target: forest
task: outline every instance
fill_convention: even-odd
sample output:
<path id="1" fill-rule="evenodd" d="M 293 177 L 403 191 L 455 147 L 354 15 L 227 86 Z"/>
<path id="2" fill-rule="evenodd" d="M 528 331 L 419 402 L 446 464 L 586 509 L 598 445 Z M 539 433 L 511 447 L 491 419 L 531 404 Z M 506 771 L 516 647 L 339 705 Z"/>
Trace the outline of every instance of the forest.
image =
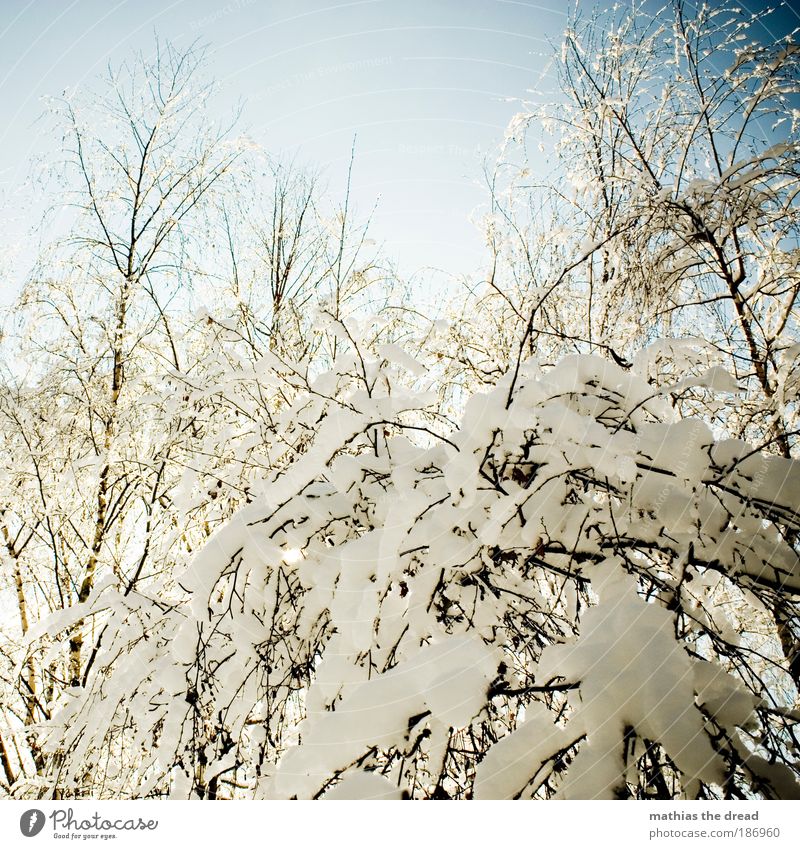
<path id="1" fill-rule="evenodd" d="M 575 13 L 550 58 L 558 96 L 521 107 L 484 167 L 486 204 L 474 230 L 486 258 L 473 277 L 432 294 L 400 274 L 345 191 L 333 198 L 319 169 L 263 149 L 215 112 L 207 51 L 161 41 L 51 106 L 62 155 L 53 165 L 51 216 L 18 296 L 2 317 L 0 407 L 0 796 L 9 799 L 800 799 L 800 443 L 800 46 L 794 35 L 770 40 L 745 8 L 672 1 L 659 10 L 637 3 Z"/>

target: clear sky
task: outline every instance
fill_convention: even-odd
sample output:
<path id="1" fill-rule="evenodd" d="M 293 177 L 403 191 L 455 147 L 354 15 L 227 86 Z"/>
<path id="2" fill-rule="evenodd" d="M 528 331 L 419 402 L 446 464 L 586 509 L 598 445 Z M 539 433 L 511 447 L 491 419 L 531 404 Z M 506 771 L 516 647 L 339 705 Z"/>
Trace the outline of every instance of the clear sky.
<path id="1" fill-rule="evenodd" d="M 0 96 L 4 119 L 0 127 L 0 222 L 16 233 L 27 223 L 22 188 L 33 156 L 55 142 L 41 132 L 42 97 L 94 82 L 111 60 L 112 64 L 153 48 L 155 33 L 180 47 L 199 39 L 211 48 L 209 71 L 223 86 L 223 100 L 244 100 L 242 128 L 271 152 L 287 152 L 328 171 L 332 192 L 342 191 L 353 135 L 358 137 L 352 192 L 363 215 L 379 200 L 372 235 L 400 260 L 404 273 L 429 264 L 459 274 L 476 268 L 482 256 L 482 242 L 468 217 L 487 197 L 480 179 L 482 158 L 502 141 L 504 129 L 531 88 L 548 87 L 545 71 L 549 39 L 557 41 L 567 18 L 568 3 L 561 0 L 385 0 L 108 0 L 0 0 Z M 762 6 L 760 0 L 749 0 L 741 5 L 754 10 Z"/>

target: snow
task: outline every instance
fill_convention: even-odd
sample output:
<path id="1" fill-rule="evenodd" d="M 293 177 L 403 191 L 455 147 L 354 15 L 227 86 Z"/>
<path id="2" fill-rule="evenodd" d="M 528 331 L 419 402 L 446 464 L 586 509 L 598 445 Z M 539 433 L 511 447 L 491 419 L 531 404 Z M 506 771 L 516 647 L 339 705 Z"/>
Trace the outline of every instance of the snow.
<path id="1" fill-rule="evenodd" d="M 580 637 L 576 642 L 545 648 L 536 671 L 538 680 L 547 681 L 559 675 L 579 684 L 580 699 L 566 728 L 587 734 L 559 794 L 568 799 L 613 799 L 621 792 L 621 782 L 628 766 L 623 760 L 624 740 L 628 727 L 640 739 L 658 740 L 683 774 L 690 792 L 695 782 L 720 783 L 723 778 L 723 766 L 704 732 L 703 719 L 694 706 L 692 669 L 689 656 L 675 640 L 673 619 L 665 609 L 642 601 L 632 591 L 632 579 L 617 560 L 609 560 L 592 568 L 592 582 L 601 602 L 587 611 L 582 620 Z"/>
<path id="2" fill-rule="evenodd" d="M 337 703 L 334 711 L 311 711 L 300 727 L 301 744 L 288 750 L 279 763 L 275 779 L 276 794 L 283 798 L 311 798 L 320 790 L 325 778 L 346 768 L 360 755 L 373 746 L 384 748 L 407 743 L 412 729 L 410 719 L 431 712 L 430 721 L 447 728 L 466 725 L 483 707 L 489 681 L 496 675 L 497 663 L 496 653 L 474 637 L 449 637 L 427 646 L 389 672 L 356 685 Z"/>
<path id="3" fill-rule="evenodd" d="M 173 764 L 203 761 L 205 778 L 232 772 L 258 798 L 389 798 L 433 792 L 441 774 L 478 798 L 616 798 L 640 781 L 637 763 L 649 746 L 659 746 L 674 765 L 680 794 L 688 798 L 723 781 L 727 763 L 709 739 L 716 726 L 755 735 L 762 726 L 762 702 L 751 686 L 719 656 L 697 657 L 711 634 L 730 648 L 747 643 L 734 618 L 714 610 L 715 599 L 734 590 L 743 598 L 800 586 L 800 562 L 780 530 L 797 509 L 800 475 L 795 461 L 766 456 L 740 440 L 718 440 L 705 420 L 675 417 L 651 372 L 638 374 L 596 357 L 570 356 L 553 366 L 525 362 L 512 392 L 510 375 L 467 401 L 462 420 L 440 440 L 404 427 L 427 420 L 432 397 L 405 384 L 420 377 L 391 350 L 368 361 L 375 381 L 368 392 L 350 357 L 297 396 L 282 414 L 276 453 L 287 458 L 251 484 L 251 500 L 219 525 L 187 562 L 168 605 L 161 607 L 144 596 L 116 597 L 112 586 L 99 584 L 92 599 L 107 606 L 112 627 L 103 642 L 90 686 L 63 699 L 48 730 L 48 746 L 66 738 L 73 747 L 64 769 L 75 777 L 116 737 L 122 711 L 133 725 L 125 737 L 151 787 L 168 780 L 172 796 L 197 794 L 197 782 Z M 788 775 L 750 750 L 740 756 L 783 796 L 794 792 Z M 464 767 L 453 773 L 454 750 L 484 738 L 474 756 L 474 781 Z M 728 387 L 724 373 L 704 370 L 693 386 Z M 295 455 L 286 448 L 300 432 L 304 441 Z M 322 386 L 342 393 L 331 400 L 316 394 Z M 56 617 L 44 630 L 69 626 Z"/>
<path id="4" fill-rule="evenodd" d="M 348 775 L 322 796 L 322 800 L 398 800 L 402 798 L 402 794 L 400 790 L 383 777 L 373 772 L 361 771 Z"/>
<path id="5" fill-rule="evenodd" d="M 565 729 L 555 725 L 549 711 L 542 704 L 534 703 L 526 709 L 524 721 L 511 733 L 492 746 L 477 768 L 474 794 L 476 799 L 510 799 L 530 797 L 552 773 L 554 757 L 575 742 L 574 736 Z"/>

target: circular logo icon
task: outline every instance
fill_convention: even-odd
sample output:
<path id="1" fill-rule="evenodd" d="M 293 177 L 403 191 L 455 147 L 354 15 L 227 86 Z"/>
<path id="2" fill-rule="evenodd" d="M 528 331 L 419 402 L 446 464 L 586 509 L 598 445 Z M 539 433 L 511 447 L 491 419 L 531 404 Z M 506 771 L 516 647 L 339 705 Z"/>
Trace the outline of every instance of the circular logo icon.
<path id="1" fill-rule="evenodd" d="M 42 830 L 45 824 L 46 819 L 45 815 L 41 810 L 35 809 L 31 809 L 24 812 L 20 819 L 20 829 L 23 835 L 29 837 L 33 837 L 39 834 Z"/>

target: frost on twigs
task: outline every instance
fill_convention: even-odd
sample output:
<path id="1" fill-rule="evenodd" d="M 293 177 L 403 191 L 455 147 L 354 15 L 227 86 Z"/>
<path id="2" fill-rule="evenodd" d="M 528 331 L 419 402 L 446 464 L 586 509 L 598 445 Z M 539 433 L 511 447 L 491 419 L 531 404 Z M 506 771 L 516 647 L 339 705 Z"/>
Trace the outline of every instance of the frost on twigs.
<path id="1" fill-rule="evenodd" d="M 387 347 L 377 356 L 350 353 L 293 400 L 274 443 L 291 445 L 299 418 L 314 425 L 301 450 L 251 488 L 259 494 L 222 526 L 188 565 L 173 603 L 157 605 L 158 587 L 119 606 L 85 692 L 66 696 L 48 731 L 60 752 L 51 787 L 67 791 L 87 781 L 87 763 L 92 765 L 95 792 L 135 796 L 297 798 L 595 798 L 797 796 L 791 703 L 796 696 L 769 613 L 776 595 L 800 593 L 800 562 L 791 541 L 798 528 L 800 474 L 794 461 L 755 452 L 742 442 L 717 440 L 700 420 L 677 420 L 660 389 L 629 371 L 592 356 L 570 356 L 548 370 L 524 363 L 512 390 L 510 376 L 467 402 L 461 423 L 448 431 L 433 415 L 421 368 L 396 370 Z M 130 769 L 123 774 L 102 765 L 109 747 Z"/>

